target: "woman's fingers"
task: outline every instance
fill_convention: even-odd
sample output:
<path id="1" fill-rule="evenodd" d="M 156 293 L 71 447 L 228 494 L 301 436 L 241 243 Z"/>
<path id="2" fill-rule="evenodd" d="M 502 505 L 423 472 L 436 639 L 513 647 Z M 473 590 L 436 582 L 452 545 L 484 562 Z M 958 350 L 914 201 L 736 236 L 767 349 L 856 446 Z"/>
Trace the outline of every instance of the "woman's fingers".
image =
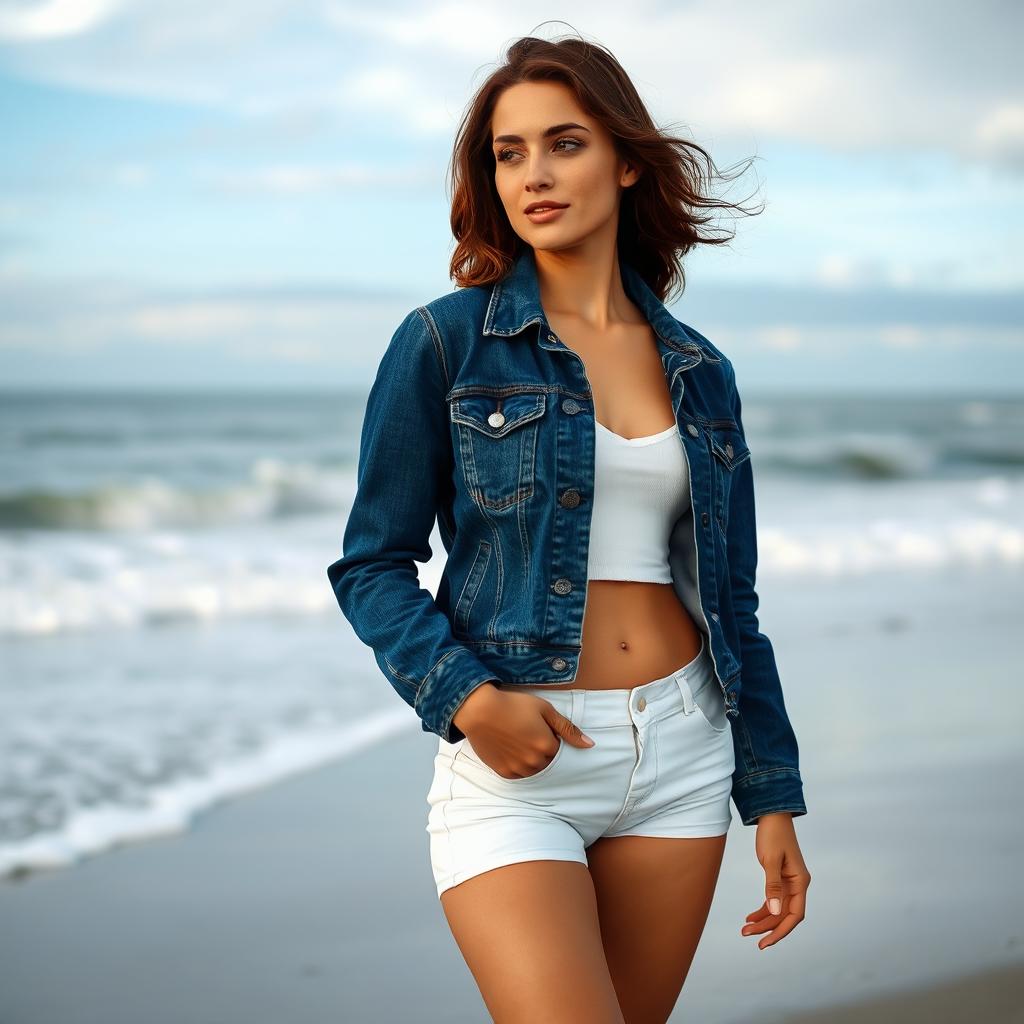
<path id="1" fill-rule="evenodd" d="M 594 746 L 594 740 L 582 732 L 579 727 L 547 701 L 543 701 L 545 706 L 542 710 L 542 715 L 549 726 L 566 741 L 577 747 L 589 747 Z"/>
<path id="2" fill-rule="evenodd" d="M 781 919 L 782 915 L 771 915 L 766 903 L 758 910 L 747 915 L 747 922 L 740 931 L 742 935 L 760 934 L 772 930 Z"/>
<path id="3" fill-rule="evenodd" d="M 763 949 L 777 942 L 791 932 L 804 918 L 804 893 L 800 892 L 788 898 L 787 905 L 784 909 L 784 914 L 767 937 L 758 943 L 759 948 Z"/>
<path id="4" fill-rule="evenodd" d="M 801 891 L 783 898 L 781 914 L 771 914 L 766 902 L 760 909 L 747 915 L 747 922 L 741 930 L 741 935 L 759 935 L 770 932 L 768 938 L 757 943 L 760 949 L 766 948 L 787 935 L 805 918 L 805 893 Z"/>

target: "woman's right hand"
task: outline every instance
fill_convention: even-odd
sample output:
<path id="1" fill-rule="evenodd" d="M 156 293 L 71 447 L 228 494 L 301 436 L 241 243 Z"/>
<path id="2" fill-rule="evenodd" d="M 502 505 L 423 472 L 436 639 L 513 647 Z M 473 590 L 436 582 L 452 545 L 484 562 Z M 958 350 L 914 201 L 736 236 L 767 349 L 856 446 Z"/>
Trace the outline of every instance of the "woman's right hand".
<path id="1" fill-rule="evenodd" d="M 471 743 L 474 753 L 497 774 L 510 779 L 525 778 L 542 770 L 557 753 L 560 740 L 582 748 L 593 746 L 595 742 L 549 702 L 538 696 L 499 689 L 489 684 L 476 688 L 459 708 L 453 721 Z"/>

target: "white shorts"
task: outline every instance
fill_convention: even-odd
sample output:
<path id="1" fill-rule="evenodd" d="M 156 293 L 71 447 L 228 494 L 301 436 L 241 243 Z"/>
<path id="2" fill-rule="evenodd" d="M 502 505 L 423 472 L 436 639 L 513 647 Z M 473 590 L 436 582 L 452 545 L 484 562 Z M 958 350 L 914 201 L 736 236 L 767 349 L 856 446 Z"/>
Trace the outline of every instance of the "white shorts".
<path id="1" fill-rule="evenodd" d="M 552 760 L 535 775 L 509 780 L 495 772 L 476 755 L 467 739 L 451 744 L 440 738 L 427 799 L 431 862 L 438 895 L 472 876 L 514 862 L 542 859 L 569 860 L 587 864 L 586 848 L 603 836 L 705 837 L 726 834 L 731 822 L 730 797 L 735 766 L 732 731 L 705 641 L 694 660 L 662 678 L 627 689 L 583 689 L 553 690 L 542 685 L 500 684 L 501 689 L 527 692 L 543 697 L 596 741 L 594 747 L 576 747 L 562 740 Z"/>

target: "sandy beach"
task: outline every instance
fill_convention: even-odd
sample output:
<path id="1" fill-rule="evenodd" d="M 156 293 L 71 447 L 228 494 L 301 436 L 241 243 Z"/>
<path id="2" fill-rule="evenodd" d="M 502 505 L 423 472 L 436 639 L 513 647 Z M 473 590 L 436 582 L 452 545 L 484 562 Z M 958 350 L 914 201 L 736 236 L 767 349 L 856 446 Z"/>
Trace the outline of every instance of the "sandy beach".
<path id="1" fill-rule="evenodd" d="M 881 1024 L 958 1024 L 969 1021 L 999 1022 L 1003 1024 L 1016 1024 L 1024 1019 L 1024 963 L 1016 963 L 1009 966 L 976 973 L 928 987 L 914 989 L 910 991 L 791 1016 L 785 1019 L 786 1024 L 857 1024 L 865 1020 Z"/>
<path id="2" fill-rule="evenodd" d="M 753 855 L 754 830 L 734 820 L 714 907 L 674 1017 L 714 1022 L 852 1020 L 909 1021 L 1018 1020 L 1024 976 L 1018 869 L 1024 844 L 1013 814 L 1022 759 L 1016 738 L 1019 715 L 999 638 L 1010 618 L 1015 577 L 961 575 L 956 608 L 942 579 L 931 592 L 917 588 L 913 603 L 896 577 L 859 592 L 856 587 L 766 587 L 763 623 L 775 636 L 801 741 L 809 811 L 797 831 L 813 875 L 808 917 L 789 937 L 763 952 L 739 933 L 745 914 L 761 903 L 763 874 Z M 436 742 L 411 715 L 409 728 L 351 756 L 212 808 L 183 835 L 125 846 L 53 872 L 38 872 L 0 884 L 0 1019 L 5 1024 L 170 1024 L 174 1022 L 487 1021 L 485 1007 L 445 923 L 429 874 L 425 800 Z M 798 642 L 796 623 L 817 624 Z"/>
<path id="3" fill-rule="evenodd" d="M 32 875 L 0 886 L 0 1019 L 6 1024 L 97 1024 L 292 1021 L 394 1021 L 481 1022 L 490 1019 L 449 933 L 431 887 L 417 781 L 425 779 L 432 754 L 430 737 L 411 732 L 359 759 L 320 769 L 212 810 L 188 835 L 115 850 L 67 870 Z M 720 892 L 676 1015 L 679 1020 L 812 1022 L 1021 1021 L 1024 963 L 840 1009 L 788 1016 L 777 1000 L 797 1006 L 807 990 L 807 973 L 821 978 L 819 947 L 834 945 L 836 959 L 857 952 L 859 940 L 846 934 L 838 897 L 817 880 L 812 918 L 779 946 L 759 954 L 736 934 L 743 907 L 727 891 L 736 884 L 752 895 L 758 880 L 749 863 L 747 836 L 733 834 Z M 866 970 L 832 964 L 836 988 L 859 976 L 864 991 L 874 986 Z M 883 920 L 874 945 L 894 952 Z M 915 952 L 902 948 L 906 972 L 914 970 Z M 767 977 L 772 983 L 763 1001 L 755 993 Z"/>

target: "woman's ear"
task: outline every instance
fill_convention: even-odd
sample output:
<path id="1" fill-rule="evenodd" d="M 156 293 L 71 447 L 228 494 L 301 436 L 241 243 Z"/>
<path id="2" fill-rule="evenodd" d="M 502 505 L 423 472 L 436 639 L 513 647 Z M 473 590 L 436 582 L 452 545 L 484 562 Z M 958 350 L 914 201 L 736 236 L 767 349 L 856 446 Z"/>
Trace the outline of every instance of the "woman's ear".
<path id="1" fill-rule="evenodd" d="M 620 176 L 620 184 L 624 189 L 632 186 L 638 181 L 642 174 L 642 170 L 631 163 L 627 162 Z"/>

